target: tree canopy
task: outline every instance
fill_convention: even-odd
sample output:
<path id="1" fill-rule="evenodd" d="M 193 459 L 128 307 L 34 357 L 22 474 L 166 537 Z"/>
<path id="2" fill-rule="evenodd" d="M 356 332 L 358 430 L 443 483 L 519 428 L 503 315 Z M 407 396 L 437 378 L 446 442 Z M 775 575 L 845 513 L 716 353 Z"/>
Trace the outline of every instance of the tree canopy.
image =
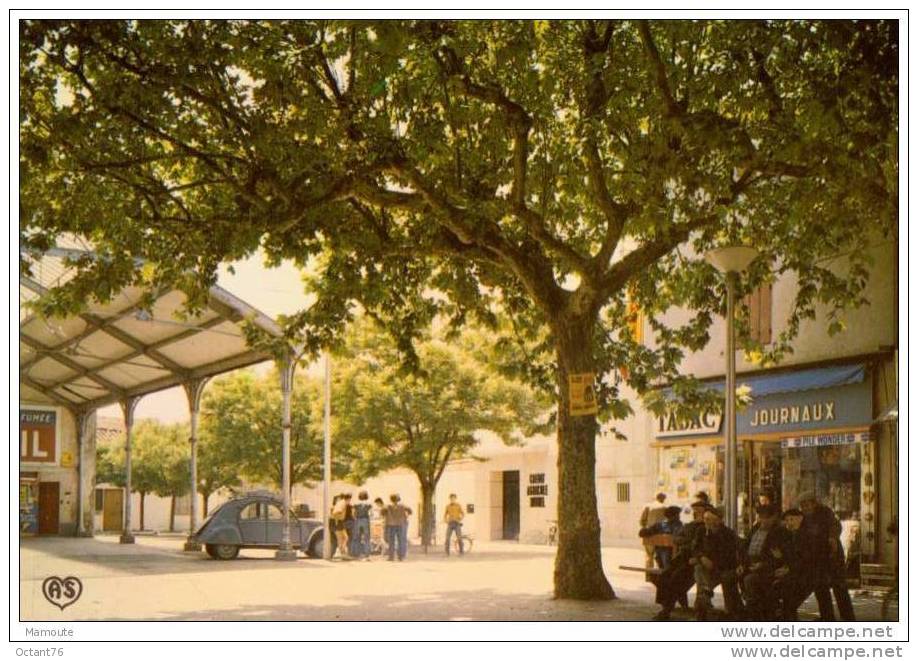
<path id="1" fill-rule="evenodd" d="M 704 346 L 713 316 L 722 311 L 722 282 L 700 256 L 727 241 L 752 244 L 761 251 L 741 289 L 789 272 L 801 285 L 781 335 L 767 358 L 777 359 L 818 303 L 834 310 L 863 302 L 871 240 L 897 232 L 898 23 L 894 21 L 571 21 L 188 21 L 24 21 L 20 23 L 20 228 L 25 249 L 39 255 L 64 232 L 86 236 L 99 254 L 79 261 L 77 275 L 42 300 L 46 312 L 77 308 L 91 295 L 104 300 L 125 284 L 184 286 L 199 305 L 219 263 L 263 249 L 272 262 L 287 258 L 317 267 L 316 304 L 286 320 L 288 332 L 315 351 L 339 339 L 358 302 L 388 327 L 411 358 L 411 342 L 437 314 L 495 324 L 495 307 L 510 315 L 513 336 L 529 348 L 529 373 L 558 396 L 559 546 L 554 570 L 557 596 L 595 598 L 614 594 L 601 570 L 595 491 L 595 416 L 570 416 L 569 375 L 597 374 L 601 416 L 628 414 L 611 372 L 626 366 L 628 380 L 640 393 L 660 379 L 678 380 L 682 352 Z M 633 341 L 628 329 L 629 302 L 641 306 L 654 329 L 655 349 Z M 693 321 L 677 329 L 656 322 L 659 313 L 675 305 L 696 311 Z M 844 254 L 842 267 L 828 268 L 825 259 Z"/>
<path id="2" fill-rule="evenodd" d="M 395 468 L 409 468 L 419 479 L 423 504 L 421 529 L 424 544 L 428 545 L 433 522 L 431 518 L 434 492 L 444 471 L 451 461 L 472 457 L 479 442 L 475 432 L 487 431 L 497 434 L 506 444 L 520 444 L 524 437 L 546 429 L 546 405 L 528 387 L 499 375 L 488 365 L 477 360 L 473 350 L 481 341 L 480 335 L 470 330 L 447 345 L 442 338 L 427 337 L 416 345 L 418 363 L 416 372 L 405 370 L 397 347 L 390 336 L 365 321 L 355 325 L 348 333 L 345 347 L 337 357 L 333 389 L 334 444 L 344 443 L 351 453 L 348 477 L 359 483 L 368 478 Z"/>
<path id="3" fill-rule="evenodd" d="M 219 447 L 219 461 L 227 460 L 240 477 L 252 482 L 264 482 L 280 488 L 282 484 L 282 456 L 280 450 L 282 431 L 280 378 L 275 371 L 260 377 L 249 371 L 239 371 L 216 379 L 209 385 L 203 396 L 200 422 L 202 438 L 208 439 L 202 449 L 204 455 Z M 297 375 L 291 399 L 291 488 L 297 484 L 305 484 L 322 477 L 322 439 L 314 420 L 312 411 L 320 397 L 318 385 L 302 375 Z M 340 474 L 347 457 L 343 444 L 339 449 L 334 472 Z"/>

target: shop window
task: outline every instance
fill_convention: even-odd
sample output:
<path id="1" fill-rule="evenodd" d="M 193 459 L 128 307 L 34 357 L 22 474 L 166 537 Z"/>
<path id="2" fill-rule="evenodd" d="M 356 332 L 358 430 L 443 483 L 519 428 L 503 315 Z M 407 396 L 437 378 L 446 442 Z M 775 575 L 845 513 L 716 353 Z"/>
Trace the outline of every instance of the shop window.
<path id="1" fill-rule="evenodd" d="M 764 345 L 772 343 L 772 286 L 768 282 L 761 285 L 744 299 L 744 305 L 748 308 L 749 316 L 750 338 Z"/>
<path id="2" fill-rule="evenodd" d="M 630 502 L 630 482 L 618 482 L 617 485 L 617 502 L 623 503 Z"/>

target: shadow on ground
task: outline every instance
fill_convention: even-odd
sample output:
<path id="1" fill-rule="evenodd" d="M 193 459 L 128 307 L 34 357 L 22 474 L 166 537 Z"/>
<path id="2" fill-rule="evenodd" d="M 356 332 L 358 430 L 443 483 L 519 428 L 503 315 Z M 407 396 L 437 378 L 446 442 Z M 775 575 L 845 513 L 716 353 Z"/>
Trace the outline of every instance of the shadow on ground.
<path id="1" fill-rule="evenodd" d="M 336 604 L 320 605 L 307 603 L 294 605 L 263 604 L 243 604 L 231 609 L 203 609 L 167 615 L 156 619 L 208 621 L 220 620 L 241 621 L 271 620 L 282 621 L 579 621 L 646 621 L 649 615 L 648 604 L 636 595 L 620 593 L 620 599 L 597 602 L 584 602 L 554 599 L 549 595 L 516 594 L 487 589 L 443 592 L 428 592 L 409 595 L 349 595 Z M 308 601 L 308 595 L 304 595 L 304 601 Z"/>
<path id="2" fill-rule="evenodd" d="M 139 538 L 136 544 L 120 545 L 115 536 L 100 536 L 93 538 L 33 537 L 20 539 L 20 549 L 47 556 L 58 562 L 73 563 L 82 569 L 84 578 L 98 576 L 111 571 L 133 575 L 163 574 L 273 569 L 327 569 L 330 565 L 322 560 L 311 558 L 299 552 L 296 562 L 282 562 L 275 560 L 273 550 L 243 549 L 235 560 L 227 561 L 213 560 L 203 552 L 183 552 L 184 538 Z M 426 554 L 420 546 L 409 548 L 406 564 L 469 563 L 510 561 L 517 562 L 543 558 L 554 554 L 554 548 L 489 550 L 446 556 L 442 549 L 430 548 Z M 20 579 L 45 578 L 32 575 L 26 562 L 21 562 Z M 370 562 L 386 562 L 385 556 L 374 556 Z M 336 564 L 354 562 L 335 558 L 332 562 Z"/>

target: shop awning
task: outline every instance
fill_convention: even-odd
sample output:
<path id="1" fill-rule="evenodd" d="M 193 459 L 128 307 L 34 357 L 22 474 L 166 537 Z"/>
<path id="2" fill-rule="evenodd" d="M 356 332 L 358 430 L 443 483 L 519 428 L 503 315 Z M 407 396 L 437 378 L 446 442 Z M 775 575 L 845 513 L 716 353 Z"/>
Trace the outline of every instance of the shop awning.
<path id="1" fill-rule="evenodd" d="M 861 363 L 846 365 L 804 369 L 776 374 L 767 374 L 749 375 L 737 374 L 736 379 L 737 387 L 746 386 L 751 390 L 750 395 L 755 398 L 778 394 L 830 388 L 860 383 L 864 381 L 866 374 L 865 364 Z M 703 387 L 721 392 L 724 388 L 724 381 L 703 382 Z M 664 395 L 669 396 L 672 392 L 670 388 L 663 389 Z"/>

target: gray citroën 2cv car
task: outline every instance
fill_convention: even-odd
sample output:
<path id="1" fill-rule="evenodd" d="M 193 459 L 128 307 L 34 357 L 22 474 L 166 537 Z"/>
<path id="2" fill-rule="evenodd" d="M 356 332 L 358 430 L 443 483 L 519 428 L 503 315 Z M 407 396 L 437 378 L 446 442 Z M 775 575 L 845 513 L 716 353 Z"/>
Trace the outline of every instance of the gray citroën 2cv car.
<path id="1" fill-rule="evenodd" d="M 203 545 L 208 555 L 215 559 L 228 560 L 236 558 L 242 548 L 259 548 L 264 549 L 279 548 L 283 531 L 283 502 L 270 492 L 251 492 L 236 497 L 219 506 L 205 521 L 195 534 L 194 539 Z M 322 521 L 314 519 L 299 519 L 290 511 L 290 541 L 293 548 L 301 551 L 311 557 L 318 558 L 322 556 L 324 526 Z M 335 540 L 332 534 L 332 547 L 335 548 Z"/>

